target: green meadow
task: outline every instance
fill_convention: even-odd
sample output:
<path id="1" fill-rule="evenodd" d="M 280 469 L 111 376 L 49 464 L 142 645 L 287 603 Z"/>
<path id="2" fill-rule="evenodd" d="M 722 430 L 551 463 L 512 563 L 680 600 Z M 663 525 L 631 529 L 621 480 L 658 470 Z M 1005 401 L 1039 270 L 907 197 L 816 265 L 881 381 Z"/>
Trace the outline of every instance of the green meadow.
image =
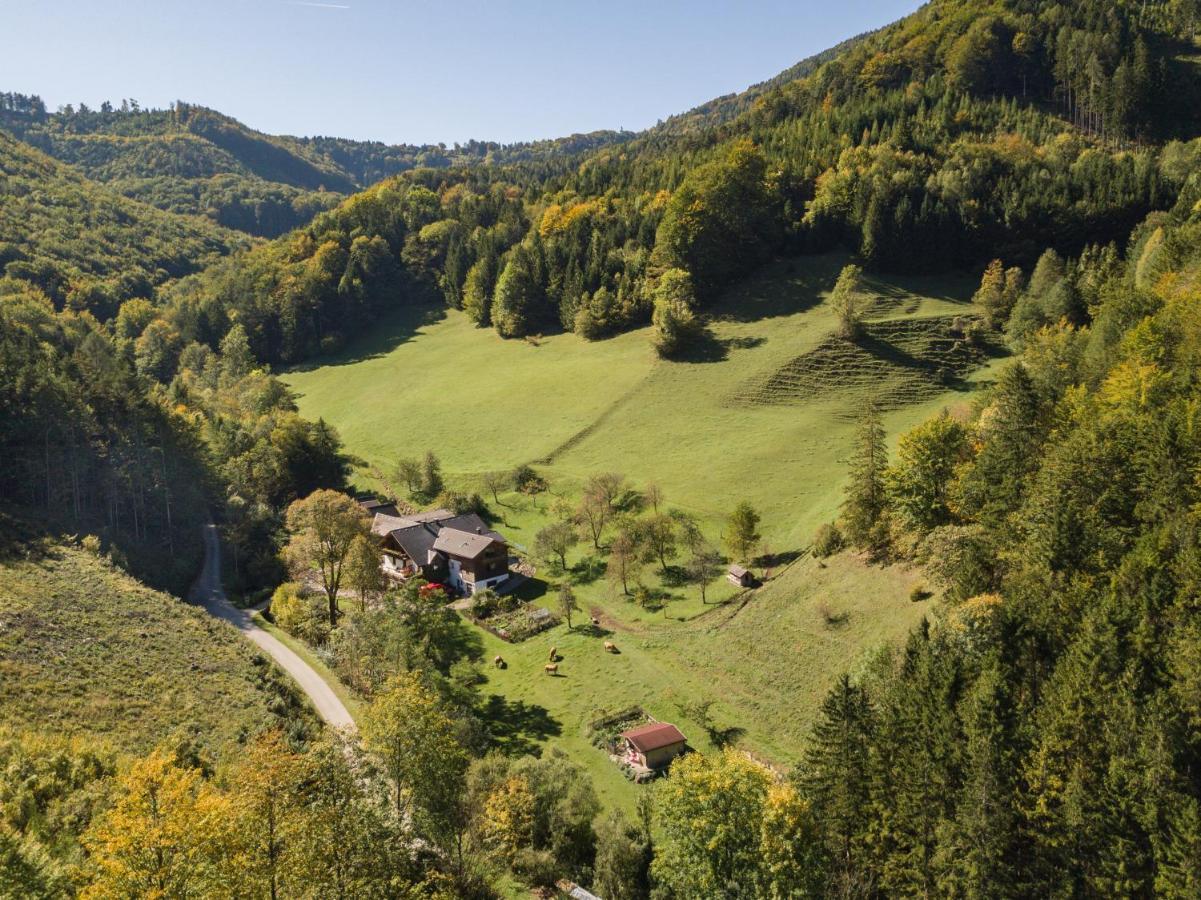
<path id="1" fill-rule="evenodd" d="M 715 544 L 732 506 L 746 499 L 762 514 L 763 551 L 776 559 L 763 587 L 746 595 L 720 579 L 702 604 L 697 587 L 662 578 L 648 565 L 645 578 L 667 598 L 661 609 L 641 609 L 600 577 L 604 559 L 585 541 L 572 553 L 566 573 L 543 567 L 528 592 L 553 609 L 556 584 L 570 578 L 583 608 L 572 633 L 564 626 L 516 646 L 484 634 L 485 659 L 501 653 L 511 665 L 490 672 L 485 694 L 494 694 L 494 719 L 520 742 L 557 746 L 588 767 L 613 802 L 632 803 L 633 792 L 615 767 L 588 743 L 584 729 L 597 713 L 638 703 L 658 718 L 678 722 L 696 747 L 712 746 L 710 736 L 680 708 L 699 699 L 711 699 L 715 734 L 782 766 L 797 761 L 816 708 L 834 678 L 886 641 L 898 641 L 929 609 L 908 599 L 920 572 L 871 566 L 847 554 L 821 564 L 805 553 L 814 529 L 837 515 L 848 455 L 859 419 L 870 402 L 878 404 L 891 437 L 944 408 L 964 408 L 995 367 L 997 359 L 961 340 L 973 284 L 961 277 L 870 280 L 862 298 L 867 310 L 863 336 L 853 344 L 836 337 L 836 317 L 826 300 L 846 257 L 832 255 L 777 263 L 733 291 L 713 310 L 713 339 L 686 362 L 656 360 L 645 329 L 591 344 L 569 333 L 515 342 L 474 326 L 458 311 L 404 311 L 366 341 L 309 369 L 286 373 L 303 415 L 332 423 L 362 464 L 356 476 L 361 488 L 382 491 L 397 460 L 433 450 L 440 457 L 450 488 L 482 492 L 481 473 L 532 463 L 549 481 L 551 495 L 487 497 L 498 528 L 518 547 L 530 547 L 556 496 L 573 501 L 587 476 L 607 470 L 624 474 L 635 489 L 652 482 L 662 489 L 668 506 L 693 513 Z M 561 678 L 547 677 L 541 669 L 552 644 L 562 653 Z M 602 629 L 581 629 L 591 611 L 601 618 Z M 615 641 L 622 653 L 605 654 L 602 640 Z"/>

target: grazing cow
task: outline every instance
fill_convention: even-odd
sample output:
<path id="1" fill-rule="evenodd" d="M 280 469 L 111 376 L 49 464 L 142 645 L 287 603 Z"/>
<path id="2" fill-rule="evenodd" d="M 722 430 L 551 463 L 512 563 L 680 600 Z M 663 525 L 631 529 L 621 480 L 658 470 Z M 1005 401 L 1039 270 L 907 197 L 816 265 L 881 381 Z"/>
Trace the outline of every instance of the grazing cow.
<path id="1" fill-rule="evenodd" d="M 614 643 L 606 641 L 603 646 L 606 651 L 612 653 L 617 653 L 618 649 Z"/>
<path id="2" fill-rule="evenodd" d="M 549 655 L 549 659 L 552 663 L 557 661 L 558 657 L 557 651 L 557 647 L 552 647 Z"/>
<path id="3" fill-rule="evenodd" d="M 600 627 L 601 623 L 600 619 L 596 616 L 592 616 L 591 621 L 592 625 L 596 627 Z"/>
<path id="4" fill-rule="evenodd" d="M 496 668 L 501 669 L 506 668 L 506 663 L 502 656 L 496 655 L 494 659 L 494 664 Z"/>
<path id="5" fill-rule="evenodd" d="M 548 675 L 552 676 L 556 676 L 558 673 L 558 668 L 559 668 L 557 663 L 552 663 L 544 666 L 544 670 Z"/>

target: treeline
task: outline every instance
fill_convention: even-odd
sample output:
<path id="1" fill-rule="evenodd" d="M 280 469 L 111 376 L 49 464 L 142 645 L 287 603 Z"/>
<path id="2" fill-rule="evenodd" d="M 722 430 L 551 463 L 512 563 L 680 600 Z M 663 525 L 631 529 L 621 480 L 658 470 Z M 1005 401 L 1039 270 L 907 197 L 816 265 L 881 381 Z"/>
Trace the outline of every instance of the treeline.
<path id="1" fill-rule="evenodd" d="M 1025 350 L 1002 374 L 978 412 L 966 421 L 942 415 L 904 435 L 891 463 L 878 421 L 865 424 L 853 463 L 840 535 L 871 554 L 920 559 L 945 593 L 946 605 L 899 650 L 884 653 L 858 677 L 844 680 L 826 700 L 807 762 L 796 774 L 822 836 L 825 890 L 844 896 L 1195 896 L 1201 884 L 1201 745 L 1197 744 L 1201 670 L 1196 570 L 1198 445 L 1191 411 L 1198 400 L 1196 284 L 1201 271 L 1201 230 L 1194 173 L 1189 198 L 1172 213 L 1154 216 L 1135 231 L 1124 258 L 1113 248 L 1093 248 L 1073 262 L 1046 253 L 1025 284 L 995 264 L 986 275 L 978 300 Z M 829 551 L 839 535 L 826 528 L 820 543 Z"/>

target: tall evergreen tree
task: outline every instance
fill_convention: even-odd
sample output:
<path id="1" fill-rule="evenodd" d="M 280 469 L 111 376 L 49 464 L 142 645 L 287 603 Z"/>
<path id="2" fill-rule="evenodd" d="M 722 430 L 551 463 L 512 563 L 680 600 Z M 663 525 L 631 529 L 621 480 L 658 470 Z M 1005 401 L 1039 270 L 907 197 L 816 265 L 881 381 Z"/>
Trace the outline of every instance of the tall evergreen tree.
<path id="1" fill-rule="evenodd" d="M 845 534 L 854 545 L 862 549 L 878 549 L 888 537 L 881 527 L 887 506 L 885 475 L 888 463 L 885 432 L 877 409 L 873 403 L 869 408 L 856 437 L 855 447 L 849 462 L 849 481 L 844 490 L 842 512 Z"/>

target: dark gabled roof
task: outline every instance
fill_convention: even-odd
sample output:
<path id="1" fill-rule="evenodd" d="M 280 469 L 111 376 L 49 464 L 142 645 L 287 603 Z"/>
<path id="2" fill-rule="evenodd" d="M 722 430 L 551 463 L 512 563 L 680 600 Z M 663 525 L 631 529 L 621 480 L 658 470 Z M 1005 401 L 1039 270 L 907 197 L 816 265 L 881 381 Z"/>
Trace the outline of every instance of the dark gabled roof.
<path id="1" fill-rule="evenodd" d="M 749 571 L 740 565 L 735 564 L 730 566 L 728 571 L 729 575 L 739 579 L 745 578 L 746 576 L 750 574 Z"/>
<path id="2" fill-rule="evenodd" d="M 458 515 L 446 510 L 437 510 L 398 518 L 377 515 L 372 530 L 394 541 L 414 562 L 423 565 L 427 562 L 430 551 L 434 549 L 440 533 L 445 529 L 449 529 L 505 543 L 503 536 L 489 529 L 480 517 L 473 513 Z"/>
<path id="3" fill-rule="evenodd" d="M 620 734 L 625 739 L 640 752 L 644 753 L 686 742 L 686 738 L 675 725 L 665 723 L 654 723 L 625 731 Z"/>
<path id="4" fill-rule="evenodd" d="M 399 516 L 399 512 L 395 502 L 372 497 L 356 498 L 356 503 L 365 511 L 372 515 L 378 513 L 388 515 Z"/>

